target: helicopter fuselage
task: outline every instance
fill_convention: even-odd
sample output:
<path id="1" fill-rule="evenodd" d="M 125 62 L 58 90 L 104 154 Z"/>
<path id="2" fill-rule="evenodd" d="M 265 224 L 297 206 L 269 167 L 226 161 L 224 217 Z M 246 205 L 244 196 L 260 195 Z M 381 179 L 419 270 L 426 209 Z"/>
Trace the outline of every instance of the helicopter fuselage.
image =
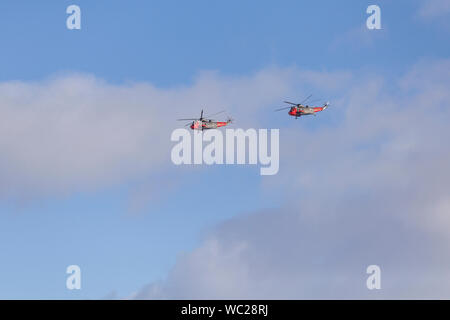
<path id="1" fill-rule="evenodd" d="M 294 106 L 289 110 L 288 114 L 292 116 L 298 117 L 308 115 L 313 115 L 318 112 L 325 110 L 326 109 L 325 105 L 324 107 L 319 107 L 299 106 Z"/>
<path id="2" fill-rule="evenodd" d="M 201 130 L 214 129 L 225 126 L 230 122 L 209 121 L 207 120 L 200 121 L 202 120 L 196 120 L 191 124 L 190 128 L 194 130 Z"/>

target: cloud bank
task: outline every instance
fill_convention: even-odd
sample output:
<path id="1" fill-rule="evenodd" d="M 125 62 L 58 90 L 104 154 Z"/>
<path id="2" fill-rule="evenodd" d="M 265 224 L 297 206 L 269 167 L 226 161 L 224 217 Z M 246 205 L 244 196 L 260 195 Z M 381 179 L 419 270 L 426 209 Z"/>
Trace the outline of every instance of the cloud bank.
<path id="1" fill-rule="evenodd" d="M 181 256 L 167 277 L 144 287 L 132 296 L 139 299 L 176 298 L 448 298 L 450 294 L 449 280 L 450 174 L 448 167 L 450 156 L 449 138 L 450 60 L 421 62 L 404 74 L 392 79 L 376 73 L 368 74 L 306 71 L 295 68 L 269 68 L 249 76 L 229 77 L 212 72 L 201 73 L 189 87 L 159 88 L 147 83 L 112 85 L 92 76 L 82 75 L 61 76 L 42 82 L 9 82 L 0 84 L 0 197 L 24 197 L 99 190 L 131 181 L 170 172 L 170 132 L 179 125 L 174 119 L 194 115 L 203 107 L 215 106 L 213 111 L 225 109 L 247 127 L 257 127 L 271 121 L 273 107 L 283 97 L 299 97 L 314 91 L 331 98 L 333 104 L 321 118 L 302 119 L 280 130 L 280 174 L 262 180 L 266 194 L 283 194 L 285 204 L 282 208 L 260 211 L 233 218 L 216 226 L 196 249 Z M 365 288 L 366 266 L 378 264 L 382 271 L 382 291 L 370 291 Z M 308 126 L 306 121 L 317 121 L 318 126 Z"/>
<path id="2" fill-rule="evenodd" d="M 182 124 L 174 119 L 197 116 L 202 108 L 211 113 L 224 109 L 231 113 L 240 112 L 239 121 L 248 121 L 249 125 L 256 123 L 252 112 L 257 108 L 269 104 L 291 90 L 294 73 L 289 69 L 271 68 L 247 77 L 229 78 L 213 72 L 206 72 L 199 75 L 190 86 L 171 88 L 159 88 L 147 83 L 133 83 L 125 85 L 113 85 L 89 75 L 65 75 L 38 82 L 23 82 L 17 81 L 0 83 L 0 197 L 36 197 L 83 191 L 95 191 L 161 173 L 171 167 L 170 154 L 170 132 Z M 245 110 L 241 110 L 240 105 L 246 105 Z"/>
<path id="3" fill-rule="evenodd" d="M 286 203 L 282 208 L 255 212 L 233 218 L 216 226 L 196 249 L 182 255 L 166 278 L 149 284 L 131 296 L 137 299 L 251 299 L 354 298 L 421 299 L 450 297 L 450 195 L 449 145 L 450 95 L 450 60 L 423 62 L 411 68 L 408 72 L 393 79 L 377 76 L 353 75 L 356 81 L 352 81 L 330 109 L 339 121 L 313 129 L 301 124 L 281 130 L 281 164 L 279 176 L 262 181 L 267 192 L 282 192 Z M 381 290 L 370 291 L 366 287 L 366 268 L 373 263 L 381 267 Z M 316 119 L 301 119 L 307 121 L 320 121 Z"/>
<path id="4" fill-rule="evenodd" d="M 450 2 L 446 0 L 425 0 L 427 1 L 422 1 L 422 3 L 419 9 L 418 14 L 421 18 L 427 19 L 431 19 L 444 16 L 450 14 Z"/>

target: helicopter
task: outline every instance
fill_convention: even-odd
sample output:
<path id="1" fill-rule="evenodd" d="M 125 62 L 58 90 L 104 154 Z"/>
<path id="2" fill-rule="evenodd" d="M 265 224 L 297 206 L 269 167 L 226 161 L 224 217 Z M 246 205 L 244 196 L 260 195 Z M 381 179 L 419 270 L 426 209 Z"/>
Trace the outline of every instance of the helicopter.
<path id="1" fill-rule="evenodd" d="M 308 97 L 298 104 L 287 101 L 283 102 L 292 106 L 285 107 L 278 109 L 274 110 L 276 111 L 280 111 L 288 109 L 290 109 L 288 113 L 289 115 L 293 116 L 297 119 L 299 117 L 308 115 L 312 115 L 316 116 L 316 113 L 324 110 L 328 108 L 330 102 L 326 102 L 322 107 L 317 107 L 306 105 L 303 104 L 313 95 L 309 95 Z"/>
<path id="2" fill-rule="evenodd" d="M 195 118 L 179 119 L 176 120 L 180 121 L 186 121 L 191 120 L 193 121 L 188 123 L 184 126 L 186 126 L 190 125 L 190 128 L 194 130 L 201 130 L 214 129 L 228 125 L 228 124 L 233 122 L 233 119 L 229 118 L 225 121 L 216 121 L 212 119 L 206 118 L 205 119 L 203 115 L 204 111 L 202 109 L 201 112 L 200 118 L 196 119 Z M 222 113 L 225 111 L 222 111 L 212 115 L 210 116 L 214 116 Z"/>

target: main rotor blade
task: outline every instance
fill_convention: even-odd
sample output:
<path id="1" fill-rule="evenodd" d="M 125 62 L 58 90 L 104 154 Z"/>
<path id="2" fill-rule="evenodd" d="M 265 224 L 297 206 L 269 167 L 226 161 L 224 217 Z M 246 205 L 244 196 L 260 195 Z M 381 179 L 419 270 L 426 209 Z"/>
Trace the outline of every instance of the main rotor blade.
<path id="1" fill-rule="evenodd" d="M 211 115 L 207 115 L 207 117 L 211 117 L 225 112 L 225 110 L 223 110 L 221 111 Z"/>
<path id="2" fill-rule="evenodd" d="M 183 121 L 196 120 L 200 120 L 196 118 L 187 118 L 185 119 L 177 119 L 177 121 Z"/>
<path id="3" fill-rule="evenodd" d="M 299 105 L 288 101 L 284 101 L 284 103 L 290 104 L 295 106 Z"/>
<path id="4" fill-rule="evenodd" d="M 274 111 L 279 111 L 291 108 L 292 107 L 282 107 L 284 108 L 277 109 Z"/>
<path id="5" fill-rule="evenodd" d="M 300 103 L 301 104 L 305 103 L 312 95 L 311 93 L 309 96 Z"/>

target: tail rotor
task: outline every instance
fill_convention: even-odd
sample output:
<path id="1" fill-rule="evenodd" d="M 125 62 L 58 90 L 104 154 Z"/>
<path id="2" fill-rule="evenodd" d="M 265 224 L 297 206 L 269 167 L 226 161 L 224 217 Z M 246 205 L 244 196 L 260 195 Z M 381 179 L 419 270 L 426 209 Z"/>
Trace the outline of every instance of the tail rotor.
<path id="1" fill-rule="evenodd" d="M 227 115 L 227 121 L 226 119 L 227 124 L 230 124 L 234 122 L 234 120 L 231 116 Z"/>

